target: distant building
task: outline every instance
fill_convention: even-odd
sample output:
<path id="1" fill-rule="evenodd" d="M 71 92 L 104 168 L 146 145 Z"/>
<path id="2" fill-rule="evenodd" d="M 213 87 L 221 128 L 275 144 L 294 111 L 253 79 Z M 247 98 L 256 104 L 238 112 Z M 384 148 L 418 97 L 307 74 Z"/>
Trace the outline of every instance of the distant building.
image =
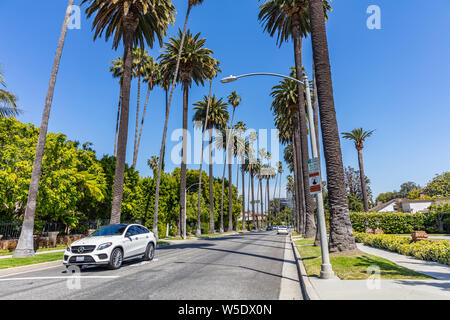
<path id="1" fill-rule="evenodd" d="M 450 202 L 450 197 L 445 198 L 429 199 L 420 199 L 416 200 L 410 199 L 394 199 L 390 201 L 385 203 L 381 203 L 371 209 L 370 211 L 381 212 L 397 212 L 420 213 L 429 213 L 429 207 L 440 202 Z"/>

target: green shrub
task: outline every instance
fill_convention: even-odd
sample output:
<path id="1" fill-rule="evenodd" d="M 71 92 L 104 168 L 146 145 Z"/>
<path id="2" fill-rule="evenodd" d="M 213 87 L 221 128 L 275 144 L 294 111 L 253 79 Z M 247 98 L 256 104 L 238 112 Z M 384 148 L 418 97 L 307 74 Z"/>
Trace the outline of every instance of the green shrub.
<path id="1" fill-rule="evenodd" d="M 350 216 L 353 228 L 357 232 L 364 232 L 367 226 L 365 222 L 368 222 L 368 226 L 373 229 L 377 229 L 377 221 L 378 223 L 378 228 L 382 229 L 385 234 L 399 234 L 410 233 L 416 230 L 426 230 L 425 225 L 426 215 L 421 213 L 387 213 L 368 212 L 370 213 L 362 212 L 351 212 Z"/>
<path id="2" fill-rule="evenodd" d="M 445 240 L 440 240 L 434 241 L 428 240 L 424 240 L 413 243 L 410 243 L 410 239 L 408 237 L 404 237 L 382 234 L 373 235 L 357 232 L 356 231 L 355 236 L 356 241 L 367 245 L 392 251 L 405 255 L 413 256 L 418 259 L 438 262 L 444 264 L 450 265 L 450 242 Z"/>

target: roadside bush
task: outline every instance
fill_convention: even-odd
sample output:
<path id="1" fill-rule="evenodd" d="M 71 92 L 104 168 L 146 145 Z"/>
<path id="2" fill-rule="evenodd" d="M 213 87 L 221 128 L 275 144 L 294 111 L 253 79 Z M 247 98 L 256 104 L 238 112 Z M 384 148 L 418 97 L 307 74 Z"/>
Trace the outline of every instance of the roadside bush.
<path id="1" fill-rule="evenodd" d="M 426 230 L 425 225 L 426 215 L 421 213 L 381 213 L 351 212 L 350 217 L 354 231 L 359 232 L 364 232 L 367 226 L 367 221 L 369 228 L 376 229 L 378 224 L 378 228 L 382 229 L 387 234 L 399 234 L 410 233 L 415 230 Z"/>
<path id="2" fill-rule="evenodd" d="M 424 240 L 413 243 L 410 243 L 410 239 L 408 237 L 404 237 L 382 234 L 372 235 L 364 233 L 355 232 L 355 239 L 356 241 L 370 246 L 388 250 L 402 254 L 412 256 L 418 259 L 438 262 L 444 264 L 450 265 L 450 242 L 445 240 L 438 240 L 434 241 L 430 240 Z"/>

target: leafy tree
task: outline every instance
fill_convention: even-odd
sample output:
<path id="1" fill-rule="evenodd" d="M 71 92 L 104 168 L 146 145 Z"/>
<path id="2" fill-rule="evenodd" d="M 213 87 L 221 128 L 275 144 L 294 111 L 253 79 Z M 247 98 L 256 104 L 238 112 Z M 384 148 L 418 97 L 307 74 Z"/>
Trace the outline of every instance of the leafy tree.
<path id="1" fill-rule="evenodd" d="M 449 197 L 450 195 L 450 172 L 445 172 L 443 173 L 435 176 L 435 178 L 427 184 L 423 190 L 424 194 L 431 197 Z"/>

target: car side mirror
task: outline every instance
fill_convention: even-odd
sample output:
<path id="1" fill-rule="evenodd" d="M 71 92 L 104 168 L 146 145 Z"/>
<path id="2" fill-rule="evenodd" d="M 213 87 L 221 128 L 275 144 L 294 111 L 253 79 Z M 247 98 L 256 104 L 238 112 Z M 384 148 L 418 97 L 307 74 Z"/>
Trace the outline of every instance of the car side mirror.
<path id="1" fill-rule="evenodd" d="M 129 238 L 133 235 L 129 232 L 127 232 L 125 236 L 125 237 Z"/>

